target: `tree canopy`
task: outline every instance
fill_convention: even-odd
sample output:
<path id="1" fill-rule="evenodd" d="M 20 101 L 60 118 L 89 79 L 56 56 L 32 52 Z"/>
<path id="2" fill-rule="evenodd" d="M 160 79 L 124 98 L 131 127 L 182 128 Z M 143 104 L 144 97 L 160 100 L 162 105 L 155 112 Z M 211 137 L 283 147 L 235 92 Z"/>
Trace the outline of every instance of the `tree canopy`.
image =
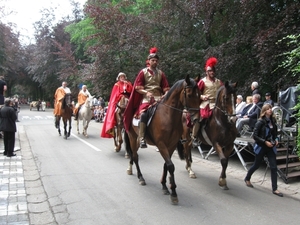
<path id="1" fill-rule="evenodd" d="M 254 81 L 259 82 L 262 93 L 271 92 L 275 98 L 279 89 L 284 89 L 298 82 L 299 70 L 291 72 L 285 54 L 295 49 L 295 44 L 287 44 L 287 37 L 299 34 L 300 6 L 297 0 L 248 1 L 244 0 L 205 0 L 201 1 L 195 0 L 186 1 L 180 0 L 88 0 L 83 14 L 77 10 L 77 3 L 73 1 L 74 15 L 63 19 L 56 24 L 51 24 L 55 12 L 51 9 L 45 10 L 43 18 L 35 24 L 36 31 L 34 44 L 23 46 L 19 43 L 18 34 L 14 34 L 9 25 L 0 23 L 0 72 L 9 83 L 9 89 L 13 86 L 27 86 L 27 94 L 34 98 L 41 98 L 52 100 L 55 89 L 60 86 L 62 81 L 66 79 L 76 98 L 79 85 L 83 83 L 87 84 L 90 92 L 97 96 L 102 96 L 107 100 L 117 75 L 122 70 L 133 83 L 137 73 L 145 66 L 145 61 L 151 47 L 156 46 L 160 57 L 160 67 L 166 74 L 171 85 L 188 74 L 193 77 L 203 75 L 205 61 L 212 56 L 218 58 L 217 75 L 222 81 L 230 80 L 238 83 L 239 93 L 245 96 L 250 94 L 250 84 Z M 287 66 L 278 66 L 285 62 Z"/>

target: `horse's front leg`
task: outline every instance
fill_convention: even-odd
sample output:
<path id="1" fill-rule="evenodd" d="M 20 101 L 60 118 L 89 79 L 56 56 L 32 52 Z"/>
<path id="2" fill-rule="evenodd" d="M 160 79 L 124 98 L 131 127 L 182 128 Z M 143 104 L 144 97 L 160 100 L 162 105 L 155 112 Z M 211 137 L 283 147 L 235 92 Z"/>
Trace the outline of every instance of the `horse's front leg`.
<path id="1" fill-rule="evenodd" d="M 90 121 L 88 120 L 86 120 L 84 129 L 85 133 L 85 136 L 88 137 L 87 131 L 88 127 Z"/>
<path id="2" fill-rule="evenodd" d="M 77 130 L 77 134 L 80 134 L 79 127 L 80 126 L 79 123 L 79 118 L 77 118 L 76 122 Z"/>
<path id="3" fill-rule="evenodd" d="M 196 176 L 193 170 L 192 169 L 192 155 L 191 151 L 192 147 L 192 142 L 191 138 L 187 137 L 186 140 L 187 141 L 183 144 L 184 148 L 184 152 L 186 161 L 186 170 L 188 171 L 189 175 L 189 177 L 195 179 L 196 177 Z"/>
<path id="4" fill-rule="evenodd" d="M 222 170 L 219 179 L 219 185 L 223 190 L 227 190 L 229 189 L 227 185 L 226 178 L 226 171 L 228 164 L 228 157 L 225 157 L 222 147 L 218 144 L 217 143 L 214 147 L 219 156 L 220 161 L 222 168 Z"/>
<path id="5" fill-rule="evenodd" d="M 71 117 L 69 120 L 69 127 L 67 135 L 67 137 L 70 137 L 72 125 Z M 67 127 L 67 122 L 66 125 Z"/>
<path id="6" fill-rule="evenodd" d="M 164 163 L 163 170 L 162 179 L 161 177 L 162 190 L 164 195 L 169 195 L 170 193 L 166 185 L 166 179 L 168 170 L 167 165 L 168 164 Z"/>
<path id="7" fill-rule="evenodd" d="M 55 118 L 55 126 L 58 130 L 59 136 L 61 136 L 60 123 L 60 119 L 57 115 Z"/>
<path id="8" fill-rule="evenodd" d="M 177 186 L 175 182 L 175 174 L 174 176 L 175 167 L 172 161 L 171 160 L 170 158 L 166 163 L 167 167 L 168 172 L 169 170 L 170 176 L 169 178 L 170 182 L 170 186 L 171 192 L 170 199 L 172 204 L 178 204 L 178 199 L 176 191 L 176 188 Z"/>
<path id="9" fill-rule="evenodd" d="M 116 131 L 117 131 L 115 135 L 115 151 L 118 152 L 121 150 L 121 144 L 123 143 L 122 136 L 121 131 L 122 133 L 122 131 L 119 124 L 117 124 Z"/>
<path id="10" fill-rule="evenodd" d="M 67 139 L 68 135 L 67 130 L 67 120 L 65 119 L 63 119 L 64 127 L 64 139 Z"/>

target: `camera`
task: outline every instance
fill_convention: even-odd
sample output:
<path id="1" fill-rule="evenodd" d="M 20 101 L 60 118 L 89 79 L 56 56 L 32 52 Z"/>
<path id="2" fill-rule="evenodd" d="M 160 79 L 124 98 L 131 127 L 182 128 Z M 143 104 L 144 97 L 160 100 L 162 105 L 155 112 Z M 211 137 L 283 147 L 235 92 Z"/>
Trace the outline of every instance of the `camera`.
<path id="1" fill-rule="evenodd" d="M 273 146 L 277 144 L 276 143 L 274 140 L 270 140 L 270 141 Z"/>

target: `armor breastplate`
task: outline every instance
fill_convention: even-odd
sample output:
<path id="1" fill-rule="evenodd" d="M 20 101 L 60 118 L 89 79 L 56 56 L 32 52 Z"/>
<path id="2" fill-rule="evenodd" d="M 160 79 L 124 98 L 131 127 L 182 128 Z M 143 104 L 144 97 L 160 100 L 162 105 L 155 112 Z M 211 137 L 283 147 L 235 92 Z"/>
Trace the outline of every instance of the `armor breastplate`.
<path id="1" fill-rule="evenodd" d="M 155 100 L 158 100 L 162 95 L 162 90 L 160 86 L 162 78 L 162 74 L 160 70 L 156 70 L 159 72 L 157 74 L 153 75 L 149 72 L 148 72 L 147 68 L 143 70 L 144 74 L 145 83 L 144 88 L 147 92 L 151 92 L 153 95 Z M 144 95 L 142 103 L 149 103 L 150 99 L 148 99 L 146 95 Z"/>
<path id="2" fill-rule="evenodd" d="M 204 81 L 205 85 L 204 92 L 203 90 L 203 95 L 204 95 L 208 96 L 210 100 L 206 101 L 202 101 L 200 108 L 205 108 L 208 103 L 211 110 L 215 105 L 215 100 L 217 91 L 221 85 L 221 81 L 219 79 L 215 78 L 215 82 L 210 81 L 209 79 L 203 78 L 202 80 Z"/>

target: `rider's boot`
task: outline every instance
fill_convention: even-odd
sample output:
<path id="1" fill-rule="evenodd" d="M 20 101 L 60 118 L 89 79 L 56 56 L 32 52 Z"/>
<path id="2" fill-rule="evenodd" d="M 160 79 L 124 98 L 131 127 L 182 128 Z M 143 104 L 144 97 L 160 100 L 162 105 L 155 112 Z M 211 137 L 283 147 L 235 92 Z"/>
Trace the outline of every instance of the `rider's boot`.
<path id="1" fill-rule="evenodd" d="M 55 118 L 55 126 L 57 130 L 59 127 L 58 123 L 58 119 L 56 115 Z"/>
<path id="2" fill-rule="evenodd" d="M 198 119 L 194 120 L 194 123 L 192 133 L 192 142 L 193 146 L 198 146 L 199 144 L 198 137 L 197 139 L 199 128 L 200 130 L 200 123 L 202 119 L 201 117 L 198 121 Z"/>
<path id="3" fill-rule="evenodd" d="M 75 115 L 74 121 L 75 119 L 75 121 L 78 120 L 78 110 L 76 114 Z"/>
<path id="4" fill-rule="evenodd" d="M 145 139 L 146 123 L 142 122 L 140 122 L 139 127 L 139 134 L 140 144 L 140 148 L 147 148 L 147 145 Z"/>

